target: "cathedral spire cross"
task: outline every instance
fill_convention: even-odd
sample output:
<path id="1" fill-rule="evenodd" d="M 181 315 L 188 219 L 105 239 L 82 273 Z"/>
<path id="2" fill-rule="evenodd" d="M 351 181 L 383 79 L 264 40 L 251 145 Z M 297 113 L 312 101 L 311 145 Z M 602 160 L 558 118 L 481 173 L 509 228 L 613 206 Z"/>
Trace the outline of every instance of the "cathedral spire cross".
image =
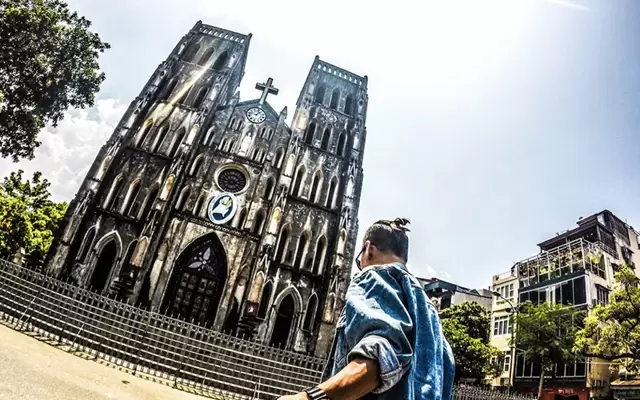
<path id="1" fill-rule="evenodd" d="M 269 77 L 266 83 L 257 83 L 255 87 L 257 90 L 261 90 L 262 92 L 261 99 L 260 97 L 259 103 L 262 104 L 265 102 L 268 95 L 269 94 L 277 95 L 279 91 L 279 89 L 278 89 L 273 86 L 272 87 L 273 79 Z"/>

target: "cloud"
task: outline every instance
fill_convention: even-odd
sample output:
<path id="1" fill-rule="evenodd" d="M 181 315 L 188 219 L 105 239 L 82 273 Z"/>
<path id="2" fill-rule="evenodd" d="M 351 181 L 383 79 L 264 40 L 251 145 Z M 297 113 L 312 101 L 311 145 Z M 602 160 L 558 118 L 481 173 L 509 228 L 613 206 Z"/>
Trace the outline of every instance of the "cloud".
<path id="1" fill-rule="evenodd" d="M 545 0 L 543 1 L 561 6 L 578 10 L 588 12 L 593 11 L 589 8 L 581 5 L 566 1 L 560 0 Z"/>
<path id="2" fill-rule="evenodd" d="M 2 177 L 19 168 L 24 170 L 29 175 L 36 171 L 41 171 L 44 177 L 51 182 L 51 190 L 53 199 L 60 201 L 68 201 L 72 199 L 80 185 L 101 146 L 105 144 L 126 109 L 125 105 L 113 99 L 104 99 L 97 101 L 94 107 L 90 109 L 75 109 L 67 111 L 64 118 L 55 128 L 49 126 L 40 133 L 39 139 L 42 144 L 36 151 L 34 160 L 21 162 L 16 164 L 6 159 L 0 159 L 0 169 Z"/>

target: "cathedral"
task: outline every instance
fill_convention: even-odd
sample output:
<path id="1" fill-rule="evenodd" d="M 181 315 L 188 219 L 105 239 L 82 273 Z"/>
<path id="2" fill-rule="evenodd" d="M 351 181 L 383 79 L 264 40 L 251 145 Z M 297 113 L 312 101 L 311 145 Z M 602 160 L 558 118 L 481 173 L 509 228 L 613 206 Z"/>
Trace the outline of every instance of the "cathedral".
<path id="1" fill-rule="evenodd" d="M 266 101 L 279 93 L 271 78 L 257 84 L 257 99 L 240 101 L 238 89 L 244 73 L 251 37 L 198 22 L 158 67 L 123 116 L 107 143 L 102 147 L 67 212 L 46 259 L 46 272 L 101 294 L 119 298 L 137 306 L 231 334 L 247 335 L 272 346 L 323 357 L 329 353 L 337 316 L 342 308 L 356 245 L 357 217 L 363 176 L 362 165 L 366 135 L 367 79 L 315 58 L 298 97 L 291 124 L 287 124 L 287 106 L 278 113 Z"/>

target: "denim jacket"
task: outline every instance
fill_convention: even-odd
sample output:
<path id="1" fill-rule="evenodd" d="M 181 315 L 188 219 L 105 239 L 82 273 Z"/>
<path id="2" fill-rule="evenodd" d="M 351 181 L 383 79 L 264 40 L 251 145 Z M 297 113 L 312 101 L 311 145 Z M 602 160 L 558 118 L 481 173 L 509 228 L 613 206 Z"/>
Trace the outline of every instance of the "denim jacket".
<path id="1" fill-rule="evenodd" d="M 369 267 L 353 279 L 347 291 L 345 306 L 338 320 L 332 353 L 324 373 L 323 381 L 336 374 L 355 358 L 376 359 L 379 365 L 381 385 L 363 399 L 370 400 L 451 400 L 455 369 L 454 358 L 450 347 L 443 335 L 438 313 L 416 278 L 407 271 L 404 265 L 396 263 Z"/>

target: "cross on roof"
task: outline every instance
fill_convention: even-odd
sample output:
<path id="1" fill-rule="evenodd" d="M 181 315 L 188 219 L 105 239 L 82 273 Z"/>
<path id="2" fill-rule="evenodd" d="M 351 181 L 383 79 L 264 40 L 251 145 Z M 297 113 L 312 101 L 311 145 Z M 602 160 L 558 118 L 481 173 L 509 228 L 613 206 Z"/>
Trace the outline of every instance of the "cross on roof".
<path id="1" fill-rule="evenodd" d="M 261 90 L 262 92 L 261 99 L 260 97 L 259 103 L 262 104 L 266 101 L 268 94 L 272 94 L 277 95 L 279 91 L 279 89 L 278 89 L 273 86 L 272 87 L 273 79 L 269 77 L 266 83 L 257 83 L 255 87 L 257 90 Z"/>

